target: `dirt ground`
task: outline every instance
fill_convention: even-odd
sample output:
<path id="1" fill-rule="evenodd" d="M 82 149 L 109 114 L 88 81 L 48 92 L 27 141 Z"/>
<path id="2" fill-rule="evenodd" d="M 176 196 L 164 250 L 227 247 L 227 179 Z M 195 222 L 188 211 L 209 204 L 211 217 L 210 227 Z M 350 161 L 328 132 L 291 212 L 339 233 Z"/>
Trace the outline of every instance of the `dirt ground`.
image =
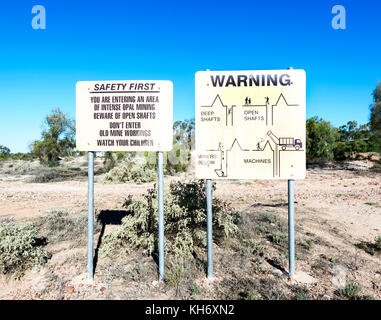
<path id="1" fill-rule="evenodd" d="M 5 275 L 0 275 L 0 299 L 304 299 L 341 299 L 337 291 L 343 283 L 355 283 L 361 286 L 361 295 L 370 295 L 376 299 L 381 299 L 381 258 L 379 254 L 372 255 L 357 247 L 357 243 L 364 242 L 373 243 L 381 234 L 381 174 L 370 171 L 371 162 L 363 160 L 320 166 L 310 166 L 305 180 L 295 181 L 296 266 L 296 278 L 292 282 L 288 278 L 287 243 L 282 237 L 287 234 L 287 181 L 244 181 L 217 181 L 214 196 L 231 201 L 234 208 L 240 212 L 243 227 L 250 231 L 259 250 L 254 252 L 232 251 L 216 245 L 214 249 L 215 275 L 213 281 L 205 278 L 205 257 L 200 256 L 199 273 L 194 274 L 175 286 L 157 281 L 156 265 L 151 257 L 143 257 L 138 253 L 117 261 L 98 261 L 94 282 L 86 279 L 86 245 L 73 245 L 73 241 L 64 241 L 48 244 L 47 248 L 53 255 L 46 266 L 41 269 L 28 270 L 22 280 L 14 280 Z M 27 183 L 28 175 L 4 173 L 0 173 L 0 221 L 12 218 L 16 221 L 32 221 L 50 210 L 67 210 L 73 215 L 87 212 L 87 182 L 85 177 L 71 181 L 41 183 Z M 121 210 L 122 203 L 127 194 L 140 195 L 154 184 L 103 184 L 100 177 L 96 177 L 95 190 L 95 208 L 98 213 L 104 210 Z M 283 235 L 277 242 L 270 233 L 258 232 L 258 227 L 266 215 L 274 216 Z M 104 230 L 95 234 L 95 244 L 100 243 L 98 239 L 118 226 L 106 224 Z M 165 177 L 165 183 L 179 179 L 192 179 L 191 173 L 175 177 Z M 268 229 L 274 228 L 274 222 L 269 221 Z"/>

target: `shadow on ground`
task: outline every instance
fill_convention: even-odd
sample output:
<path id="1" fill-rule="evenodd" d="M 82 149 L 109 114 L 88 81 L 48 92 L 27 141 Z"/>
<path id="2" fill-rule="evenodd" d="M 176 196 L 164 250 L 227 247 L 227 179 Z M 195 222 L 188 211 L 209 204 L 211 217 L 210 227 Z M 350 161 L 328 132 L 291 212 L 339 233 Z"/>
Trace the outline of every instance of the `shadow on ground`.
<path id="1" fill-rule="evenodd" d="M 122 221 L 123 218 L 131 214 L 132 214 L 132 212 L 128 210 L 102 210 L 97 217 L 98 222 L 102 225 L 96 248 L 94 254 L 94 258 L 93 262 L 94 268 L 94 274 L 95 272 L 98 260 L 98 254 L 100 246 L 101 246 L 104 233 L 107 224 L 108 225 L 121 225 Z"/>

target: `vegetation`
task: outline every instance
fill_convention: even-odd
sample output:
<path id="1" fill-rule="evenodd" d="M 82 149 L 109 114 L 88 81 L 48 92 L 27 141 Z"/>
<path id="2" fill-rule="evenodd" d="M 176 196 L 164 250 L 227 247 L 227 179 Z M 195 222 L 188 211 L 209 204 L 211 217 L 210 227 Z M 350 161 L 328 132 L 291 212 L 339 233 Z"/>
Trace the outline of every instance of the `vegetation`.
<path id="1" fill-rule="evenodd" d="M 260 295 L 259 294 L 256 290 L 249 290 L 246 295 L 244 299 L 245 300 L 259 300 Z"/>
<path id="2" fill-rule="evenodd" d="M 4 160 L 8 158 L 10 155 L 10 149 L 8 147 L 1 145 L 0 146 L 0 160 Z"/>
<path id="3" fill-rule="evenodd" d="M 314 117 L 307 120 L 306 125 L 306 146 L 307 160 L 311 162 L 312 161 L 326 161 L 334 159 L 334 147 L 338 137 L 337 131 L 333 128 L 329 122 L 325 121 L 320 118 Z"/>
<path id="4" fill-rule="evenodd" d="M 123 152 L 117 151 L 119 152 L 114 152 L 106 151 L 104 155 L 104 159 L 103 163 L 104 165 L 104 171 L 108 172 L 109 171 L 115 167 L 118 163 L 124 159 L 129 156 L 134 157 L 136 154 L 136 152 L 132 152 L 126 153 L 128 152 Z"/>
<path id="5" fill-rule="evenodd" d="M 42 167 L 34 169 L 29 172 L 34 174 L 34 176 L 28 180 L 28 182 L 37 183 L 57 182 L 58 181 L 72 180 L 81 177 L 87 176 L 87 171 L 81 169 L 77 167 L 68 167 L 60 166 L 58 167 L 50 168 Z"/>
<path id="6" fill-rule="evenodd" d="M 372 139 L 372 132 L 370 131 L 369 124 L 358 126 L 357 121 L 349 121 L 346 125 L 340 126 L 337 131 L 338 133 L 338 141 L 336 141 L 334 148 L 334 156 L 335 160 L 344 160 L 351 157 L 356 155 L 361 152 L 370 152 L 375 150 L 375 145 Z"/>
<path id="7" fill-rule="evenodd" d="M 39 158 L 42 163 L 53 165 L 57 165 L 60 157 L 72 155 L 75 147 L 75 125 L 74 120 L 71 119 L 58 108 L 55 108 L 45 119 L 41 140 L 35 140 L 31 145 L 31 150 L 32 154 Z"/>
<path id="8" fill-rule="evenodd" d="M 355 246 L 363 250 L 369 254 L 372 255 L 374 255 L 381 252 L 381 237 L 377 237 L 374 243 L 362 241 L 358 243 L 355 244 Z"/>
<path id="9" fill-rule="evenodd" d="M 312 162 L 321 162 L 333 160 L 343 160 L 354 157 L 357 157 L 359 153 L 366 152 L 380 152 L 381 148 L 381 84 L 380 82 L 373 92 L 374 101 L 370 108 L 370 122 L 360 126 L 356 121 L 350 121 L 345 125 L 343 125 L 338 128 L 333 127 L 329 122 L 317 117 L 313 117 L 307 120 L 306 125 L 306 145 L 307 161 Z"/>
<path id="10" fill-rule="evenodd" d="M 190 256 L 198 249 L 203 250 L 206 246 L 206 220 L 205 205 L 206 201 L 204 180 L 185 182 L 172 182 L 164 197 L 165 229 L 166 240 L 165 245 L 166 254 L 180 260 Z M 158 223 L 157 204 L 157 189 L 149 189 L 146 194 L 139 197 L 129 196 L 125 201 L 124 205 L 131 213 L 123 218 L 121 227 L 114 232 L 106 236 L 101 251 L 102 255 L 113 256 L 122 250 L 127 253 L 133 250 L 141 249 L 145 255 L 157 254 L 157 227 Z M 238 231 L 234 218 L 234 212 L 229 203 L 218 199 L 213 199 L 213 218 L 214 242 L 221 243 L 226 237 L 235 235 Z"/>
<path id="11" fill-rule="evenodd" d="M 53 210 L 48 212 L 44 215 L 39 217 L 36 222 L 36 226 L 40 230 L 41 234 L 44 234 L 49 242 L 56 242 L 70 240 L 75 241 L 76 246 L 86 244 L 86 238 L 87 234 L 85 231 L 87 228 L 87 214 L 82 214 L 74 216 L 70 215 L 68 211 L 64 210 Z M 99 222 L 95 226 L 95 230 L 99 232 L 100 227 Z"/>
<path id="12" fill-rule="evenodd" d="M 23 153 L 20 152 L 16 153 L 12 153 L 10 154 L 10 158 L 13 160 L 17 160 L 32 161 L 36 158 L 35 157 L 31 152 L 27 153 Z"/>
<path id="13" fill-rule="evenodd" d="M 373 135 L 372 139 L 377 149 L 376 151 L 381 151 L 381 83 L 379 83 L 377 87 L 374 89 L 373 94 L 373 99 L 374 101 L 370 109 L 370 129 Z"/>
<path id="14" fill-rule="evenodd" d="M 191 152 L 194 148 L 194 141 L 195 119 L 187 119 L 183 121 L 176 121 L 173 126 L 174 133 L 173 136 L 173 148 L 167 155 L 168 160 L 165 166 L 165 171 L 167 174 L 171 174 L 179 172 L 184 172 L 188 169 L 191 159 Z"/>
<path id="15" fill-rule="evenodd" d="M 340 297 L 344 297 L 350 299 L 355 299 L 360 291 L 361 291 L 361 287 L 358 284 L 354 283 L 348 283 L 344 289 L 340 289 L 338 292 L 338 294 Z"/>
<path id="16" fill-rule="evenodd" d="M 109 172 L 107 172 L 104 178 L 104 181 L 110 183 L 123 183 L 130 182 L 141 183 L 150 182 L 156 180 L 157 176 L 156 172 L 153 165 L 151 165 L 143 159 L 139 159 L 133 155 L 125 154 L 123 159 L 119 161 L 117 165 L 112 168 Z"/>
<path id="17" fill-rule="evenodd" d="M 194 148 L 194 137 L 195 123 L 194 119 L 187 120 L 181 121 L 176 121 L 173 126 L 173 146 L 172 150 L 168 152 L 164 152 L 163 159 L 164 157 L 164 173 L 170 175 L 174 175 L 174 174 L 187 171 L 190 164 L 191 158 L 191 152 Z M 146 158 L 146 162 L 153 168 L 157 169 L 157 154 L 150 152 L 145 152 L 144 155 Z"/>
<path id="18" fill-rule="evenodd" d="M 341 161 L 350 158 L 355 157 L 362 152 L 372 152 L 376 151 L 376 145 L 373 138 L 373 134 L 368 124 L 358 126 L 357 121 L 350 121 L 345 125 L 335 128 L 328 122 L 320 118 L 314 117 L 307 120 L 306 124 L 307 156 L 307 160 L 310 162 L 323 162 L 333 160 Z"/>
<path id="19" fill-rule="evenodd" d="M 44 240 L 38 237 L 38 229 L 34 224 L 26 223 L 2 222 L 0 225 L 0 272 L 4 274 L 12 274 L 13 277 L 17 279 L 21 278 L 26 270 L 34 266 L 40 266 L 46 263 L 50 255 L 42 247 L 44 244 Z"/>

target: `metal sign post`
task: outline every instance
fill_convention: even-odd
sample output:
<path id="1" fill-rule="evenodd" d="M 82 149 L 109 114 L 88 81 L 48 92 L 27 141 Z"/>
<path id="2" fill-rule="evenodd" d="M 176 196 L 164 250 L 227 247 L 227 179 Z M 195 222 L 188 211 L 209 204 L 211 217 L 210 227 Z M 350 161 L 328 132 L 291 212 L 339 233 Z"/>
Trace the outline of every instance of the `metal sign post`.
<path id="1" fill-rule="evenodd" d="M 93 245 L 94 223 L 94 152 L 89 150 L 88 155 L 88 275 L 90 280 L 94 278 L 93 255 Z"/>
<path id="2" fill-rule="evenodd" d="M 288 180 L 288 224 L 289 246 L 289 278 L 292 279 L 294 278 L 295 270 L 295 238 L 294 215 L 294 180 Z"/>
<path id="3" fill-rule="evenodd" d="M 294 278 L 295 268 L 295 238 L 294 215 L 294 180 L 288 180 L 288 224 L 289 246 L 289 278 L 292 279 Z M 288 70 L 293 70 L 293 67 L 289 67 Z"/>
<path id="4" fill-rule="evenodd" d="M 164 192 L 164 188 L 163 165 L 163 152 L 159 151 L 158 154 L 158 240 L 159 262 L 159 281 L 164 281 Z"/>
<path id="5" fill-rule="evenodd" d="M 210 179 L 206 179 L 206 191 L 207 213 L 207 276 L 209 279 L 213 278 L 213 248 L 212 227 L 212 180 Z"/>

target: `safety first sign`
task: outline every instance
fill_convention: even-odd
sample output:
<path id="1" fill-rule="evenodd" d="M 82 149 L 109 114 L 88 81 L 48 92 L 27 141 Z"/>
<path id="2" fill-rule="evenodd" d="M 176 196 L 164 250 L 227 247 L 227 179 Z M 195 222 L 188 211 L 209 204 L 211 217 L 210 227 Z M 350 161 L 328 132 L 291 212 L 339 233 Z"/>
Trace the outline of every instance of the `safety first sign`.
<path id="1" fill-rule="evenodd" d="M 79 81 L 76 86 L 76 129 L 77 149 L 81 151 L 170 151 L 172 147 L 173 96 L 173 86 L 172 81 L 140 80 L 138 81 Z"/>
<path id="2" fill-rule="evenodd" d="M 306 137 L 305 130 L 306 108 L 306 75 L 304 70 L 267 70 L 265 71 L 201 71 L 196 73 L 195 80 L 196 91 L 195 102 L 196 106 L 195 113 L 196 177 L 200 179 L 304 179 L 306 171 Z"/>

